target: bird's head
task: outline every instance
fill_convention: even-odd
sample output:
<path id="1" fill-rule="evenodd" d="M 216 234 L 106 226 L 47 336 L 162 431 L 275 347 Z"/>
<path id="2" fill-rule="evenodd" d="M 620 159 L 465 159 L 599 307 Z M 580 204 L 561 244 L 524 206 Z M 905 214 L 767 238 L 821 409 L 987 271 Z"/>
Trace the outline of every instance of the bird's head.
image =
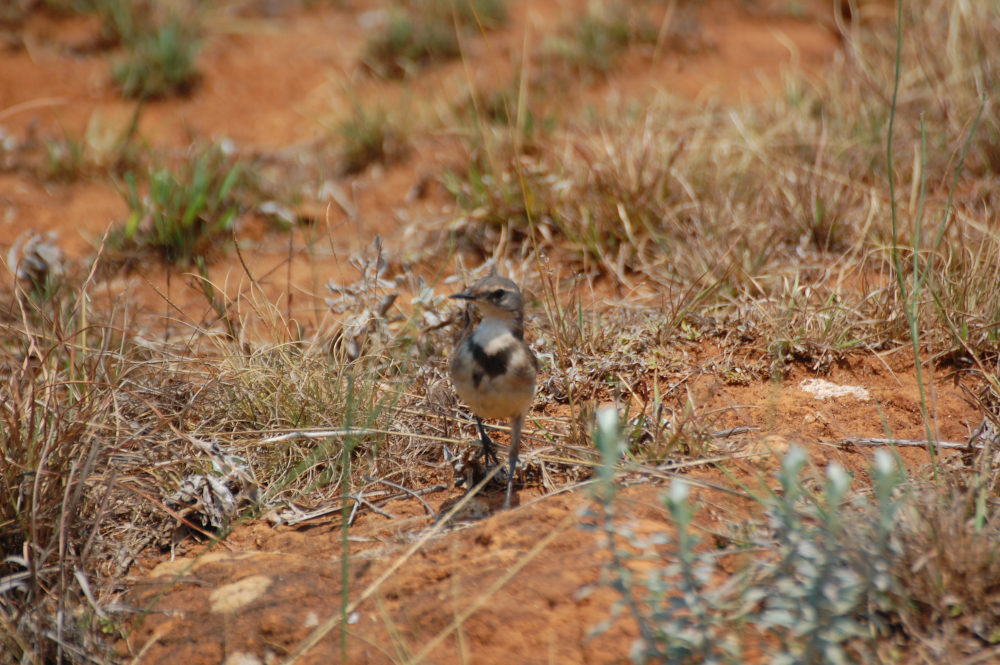
<path id="1" fill-rule="evenodd" d="M 523 302 L 521 292 L 517 285 L 512 280 L 495 275 L 491 275 L 480 280 L 465 290 L 450 296 L 451 298 L 465 300 L 474 303 L 485 318 L 520 318 L 523 314 Z"/>

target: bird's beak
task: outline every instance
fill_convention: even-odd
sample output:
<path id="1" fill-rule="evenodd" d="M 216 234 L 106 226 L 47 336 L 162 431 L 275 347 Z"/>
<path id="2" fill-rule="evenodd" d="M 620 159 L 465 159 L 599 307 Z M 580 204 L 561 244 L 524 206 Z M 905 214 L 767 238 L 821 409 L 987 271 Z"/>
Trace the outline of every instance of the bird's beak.
<path id="1" fill-rule="evenodd" d="M 454 299 L 468 300 L 472 300 L 476 299 L 476 297 L 469 288 L 462 291 L 449 296 L 449 298 Z"/>

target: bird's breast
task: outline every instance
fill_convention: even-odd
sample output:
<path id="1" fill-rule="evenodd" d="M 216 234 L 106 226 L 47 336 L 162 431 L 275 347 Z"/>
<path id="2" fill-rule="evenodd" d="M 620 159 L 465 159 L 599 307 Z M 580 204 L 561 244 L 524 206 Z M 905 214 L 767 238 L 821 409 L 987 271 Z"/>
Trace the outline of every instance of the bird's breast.
<path id="1" fill-rule="evenodd" d="M 521 414 L 529 408 L 534 396 L 536 371 L 534 357 L 529 347 L 508 329 L 502 327 L 481 324 L 471 335 L 463 340 L 456 349 L 451 362 L 451 376 L 459 396 L 482 418 L 505 418 Z"/>

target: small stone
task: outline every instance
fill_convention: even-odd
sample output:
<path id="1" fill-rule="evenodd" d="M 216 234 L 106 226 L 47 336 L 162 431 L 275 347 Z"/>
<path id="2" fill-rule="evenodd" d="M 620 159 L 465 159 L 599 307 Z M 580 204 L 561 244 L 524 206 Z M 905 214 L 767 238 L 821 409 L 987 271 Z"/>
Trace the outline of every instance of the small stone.
<path id="1" fill-rule="evenodd" d="M 270 577 L 263 575 L 253 575 L 233 583 L 218 588 L 210 594 L 209 599 L 212 613 L 233 612 L 243 607 L 257 599 L 268 589 L 272 582 Z"/>
<path id="2" fill-rule="evenodd" d="M 255 655 L 250 653 L 239 651 L 237 651 L 230 654 L 224 661 L 224 665 L 263 665 L 262 661 Z"/>
<path id="3" fill-rule="evenodd" d="M 817 399 L 835 399 L 845 397 L 853 397 L 861 401 L 867 401 L 871 398 L 868 390 L 859 386 L 848 386 L 840 385 L 821 379 L 805 379 L 798 384 L 800 389 L 813 395 Z"/>

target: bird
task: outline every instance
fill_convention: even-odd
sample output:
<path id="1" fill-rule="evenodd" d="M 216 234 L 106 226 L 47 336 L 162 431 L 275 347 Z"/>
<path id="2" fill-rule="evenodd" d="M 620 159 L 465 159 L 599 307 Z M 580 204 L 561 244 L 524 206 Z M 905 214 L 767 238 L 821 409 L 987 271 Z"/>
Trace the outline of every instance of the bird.
<path id="1" fill-rule="evenodd" d="M 470 287 L 449 297 L 472 302 L 482 315 L 480 322 L 460 339 L 451 356 L 449 372 L 457 394 L 473 411 L 482 446 L 482 453 L 488 463 L 498 463 L 495 445 L 484 430 L 483 419 L 509 419 L 511 429 L 509 463 L 504 509 L 510 508 L 513 491 L 514 473 L 519 453 L 521 433 L 525 417 L 534 399 L 538 366 L 536 357 L 524 340 L 524 311 L 522 294 L 516 283 L 507 278 L 493 274 L 481 279 Z"/>

